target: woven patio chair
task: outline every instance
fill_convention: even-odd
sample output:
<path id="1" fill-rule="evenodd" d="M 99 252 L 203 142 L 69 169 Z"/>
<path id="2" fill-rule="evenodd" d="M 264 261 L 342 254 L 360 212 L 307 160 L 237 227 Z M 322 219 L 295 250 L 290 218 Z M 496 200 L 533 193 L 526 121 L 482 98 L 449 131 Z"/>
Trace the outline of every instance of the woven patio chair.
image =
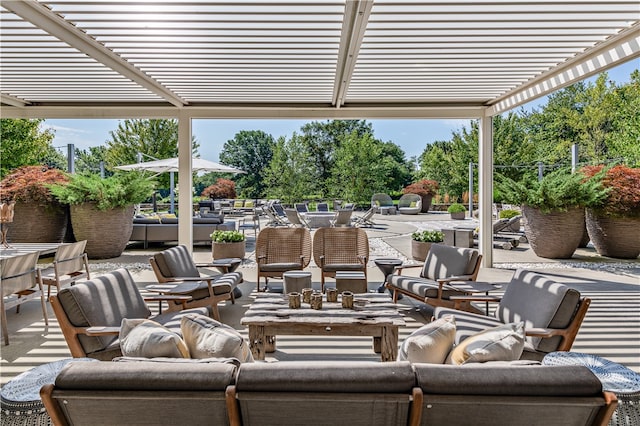
<path id="1" fill-rule="evenodd" d="M 315 233 L 313 241 L 313 255 L 315 263 L 321 268 L 321 282 L 322 290 L 324 290 L 325 277 L 335 277 L 336 271 L 362 271 L 367 277 L 367 263 L 369 256 L 369 244 L 367 235 L 362 229 L 356 228 L 320 228 Z"/>
<path id="2" fill-rule="evenodd" d="M 374 208 L 376 213 L 380 212 L 379 207 L 394 207 L 393 201 L 389 195 L 384 193 L 377 193 L 372 196 L 371 203 L 371 207 Z"/>
<path id="3" fill-rule="evenodd" d="M 265 228 L 258 235 L 255 254 L 258 267 L 257 287 L 257 291 L 260 291 L 260 278 L 265 277 L 265 290 L 268 285 L 268 278 L 282 278 L 284 272 L 295 270 L 302 270 L 309 264 L 311 257 L 311 238 L 309 230 L 305 228 Z"/>
<path id="4" fill-rule="evenodd" d="M 58 293 L 62 286 L 68 284 L 73 284 L 80 279 L 90 279 L 90 275 L 88 263 L 88 258 L 85 252 L 86 240 L 74 243 L 61 245 L 57 250 L 53 262 L 52 267 L 41 270 L 42 280 L 43 284 L 48 286 L 47 296 L 47 300 L 50 298 L 51 286 L 56 286 Z"/>
<path id="5" fill-rule="evenodd" d="M 422 197 L 416 194 L 405 194 L 401 196 L 398 202 L 398 211 L 402 214 L 417 214 L 421 212 L 422 208 Z"/>

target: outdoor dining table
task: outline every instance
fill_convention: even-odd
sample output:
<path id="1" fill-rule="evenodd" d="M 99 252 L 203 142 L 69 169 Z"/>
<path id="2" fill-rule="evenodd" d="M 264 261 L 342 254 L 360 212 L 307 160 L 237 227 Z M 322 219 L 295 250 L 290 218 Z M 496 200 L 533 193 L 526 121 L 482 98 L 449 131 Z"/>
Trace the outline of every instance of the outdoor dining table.
<path id="1" fill-rule="evenodd" d="M 8 248 L 0 247 L 0 258 L 11 258 L 20 255 L 30 253 L 39 252 L 39 257 L 55 255 L 56 252 L 61 243 L 10 243 Z"/>
<path id="2" fill-rule="evenodd" d="M 304 218 L 307 222 L 311 228 L 331 227 L 331 221 L 335 216 L 335 212 L 308 212 L 304 214 Z"/>

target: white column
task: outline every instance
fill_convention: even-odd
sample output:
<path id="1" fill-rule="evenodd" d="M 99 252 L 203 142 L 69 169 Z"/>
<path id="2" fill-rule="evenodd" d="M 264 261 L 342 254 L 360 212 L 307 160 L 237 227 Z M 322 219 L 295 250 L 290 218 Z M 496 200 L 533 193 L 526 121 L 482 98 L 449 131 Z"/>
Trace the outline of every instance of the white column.
<path id="1" fill-rule="evenodd" d="M 493 237 L 492 214 L 493 192 L 493 151 L 492 128 L 492 116 L 484 116 L 480 118 L 479 133 L 479 209 L 480 234 L 479 247 L 480 251 L 483 256 L 482 262 L 482 266 L 486 268 L 493 268 Z"/>
<path id="2" fill-rule="evenodd" d="M 179 183 L 178 210 L 179 215 L 178 228 L 178 238 L 179 244 L 186 245 L 190 252 L 193 250 L 193 241 L 192 222 L 193 224 L 192 199 L 193 176 L 192 171 L 192 145 L 191 118 L 188 114 L 181 112 L 178 119 L 178 148 L 179 164 L 178 179 Z"/>

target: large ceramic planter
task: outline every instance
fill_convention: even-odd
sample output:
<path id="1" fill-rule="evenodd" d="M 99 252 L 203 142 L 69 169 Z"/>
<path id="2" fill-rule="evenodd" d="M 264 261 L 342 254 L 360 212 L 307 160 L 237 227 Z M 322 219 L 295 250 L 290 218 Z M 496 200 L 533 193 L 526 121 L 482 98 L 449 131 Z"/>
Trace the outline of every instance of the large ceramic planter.
<path id="1" fill-rule="evenodd" d="M 234 242 L 222 243 L 212 242 L 212 258 L 215 259 L 234 258 L 238 258 L 243 259 L 245 256 L 246 245 L 246 241 L 242 241 L 238 242 Z"/>
<path id="2" fill-rule="evenodd" d="M 421 213 L 428 213 L 430 209 L 432 201 L 432 195 L 421 195 L 422 200 L 421 207 Z"/>
<path id="3" fill-rule="evenodd" d="M 411 241 L 412 253 L 412 259 L 420 261 L 424 261 L 430 249 L 432 244 L 439 244 L 437 243 L 416 241 L 412 239 Z"/>
<path id="4" fill-rule="evenodd" d="M 88 240 L 85 250 L 89 258 L 96 259 L 114 258 L 120 256 L 124 250 L 132 233 L 134 206 L 101 211 L 96 209 L 93 202 L 70 206 L 71 221 L 76 241 Z"/>
<path id="5" fill-rule="evenodd" d="M 46 205 L 21 202 L 16 202 L 14 208 L 14 218 L 8 227 L 7 237 L 9 242 L 18 243 L 32 242 L 51 243 L 58 243 L 63 242 L 66 232 L 69 213 L 68 207 L 57 204 L 52 204 Z"/>
<path id="6" fill-rule="evenodd" d="M 615 218 L 606 216 L 602 216 L 587 208 L 586 217 L 586 224 L 589 236 L 596 250 L 600 255 L 610 257 L 628 259 L 636 259 L 640 254 L 640 218 Z"/>
<path id="7" fill-rule="evenodd" d="M 545 258 L 560 259 L 571 258 L 578 246 L 583 236 L 583 230 L 585 213 L 583 208 L 571 208 L 567 211 L 556 211 L 549 213 L 542 213 L 539 209 L 530 207 L 525 205 L 522 208 L 523 215 L 526 220 L 525 225 L 525 230 L 527 238 L 531 247 L 537 256 Z"/>

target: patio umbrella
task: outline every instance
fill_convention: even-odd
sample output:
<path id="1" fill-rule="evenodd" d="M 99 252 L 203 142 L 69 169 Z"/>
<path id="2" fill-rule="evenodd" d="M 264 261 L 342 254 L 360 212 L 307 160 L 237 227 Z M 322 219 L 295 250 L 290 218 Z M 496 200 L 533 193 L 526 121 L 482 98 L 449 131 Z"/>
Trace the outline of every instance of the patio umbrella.
<path id="1" fill-rule="evenodd" d="M 174 212 L 175 199 L 174 194 L 174 172 L 178 172 L 178 158 L 170 158 L 119 166 L 114 167 L 119 170 L 130 171 L 134 170 L 143 171 L 149 171 L 157 173 L 171 172 L 170 187 L 170 192 L 171 212 Z M 227 173 L 246 173 L 246 172 L 226 165 L 199 158 L 192 158 L 192 171 L 197 172 L 201 171 Z"/>

